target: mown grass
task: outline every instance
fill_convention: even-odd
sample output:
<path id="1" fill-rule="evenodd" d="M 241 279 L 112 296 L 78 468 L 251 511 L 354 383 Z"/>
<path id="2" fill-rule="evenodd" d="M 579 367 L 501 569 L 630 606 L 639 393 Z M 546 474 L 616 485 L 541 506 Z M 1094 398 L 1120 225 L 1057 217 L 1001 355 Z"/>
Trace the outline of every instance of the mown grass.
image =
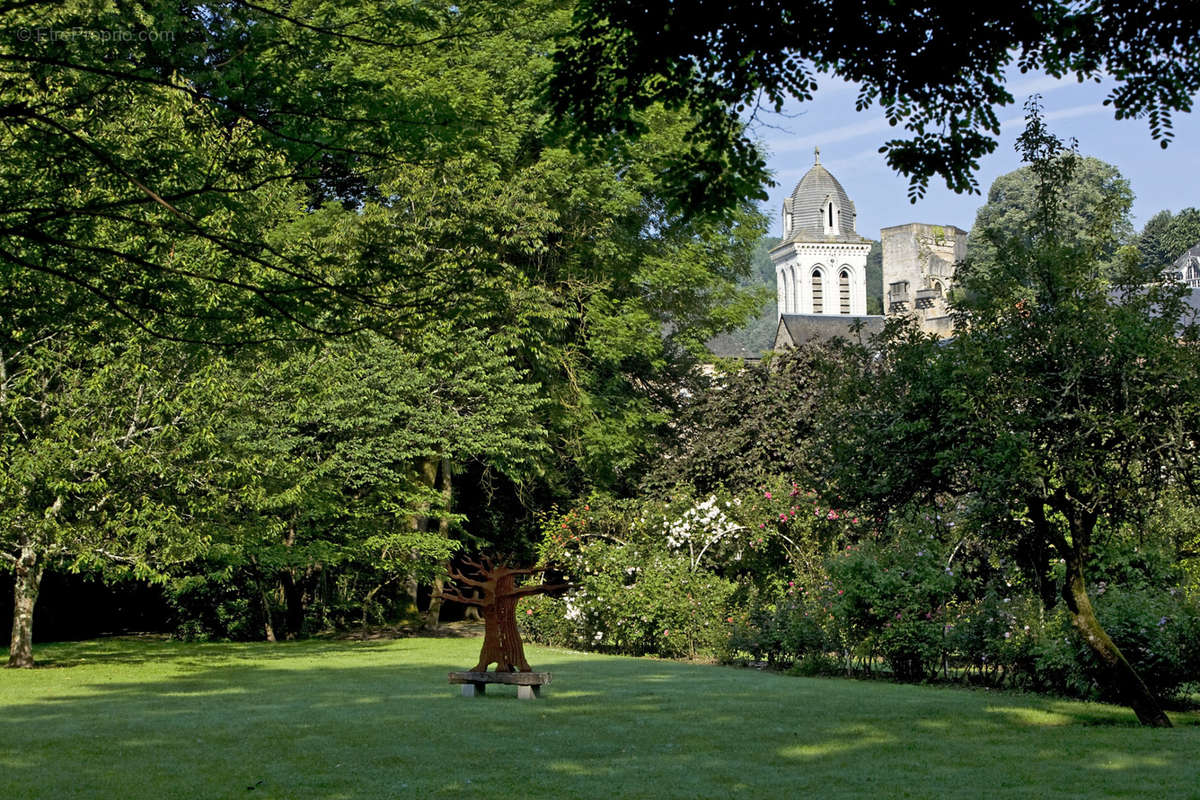
<path id="1" fill-rule="evenodd" d="M 1200 713 L 1175 713 L 1176 730 L 1141 730 L 1126 709 L 1020 695 L 842 680 L 796 678 L 750 670 L 589 655 L 530 647 L 533 666 L 555 673 L 542 701 L 517 701 L 514 687 L 491 687 L 484 698 L 463 698 L 444 673 L 473 664 L 480 642 L 474 639 L 417 639 L 229 645 L 110 639 L 40 647 L 41 669 L 0 672 L 0 797 L 11 798 L 638 798 L 810 797 L 1013 798 L 1139 797 L 1200 798 Z"/>

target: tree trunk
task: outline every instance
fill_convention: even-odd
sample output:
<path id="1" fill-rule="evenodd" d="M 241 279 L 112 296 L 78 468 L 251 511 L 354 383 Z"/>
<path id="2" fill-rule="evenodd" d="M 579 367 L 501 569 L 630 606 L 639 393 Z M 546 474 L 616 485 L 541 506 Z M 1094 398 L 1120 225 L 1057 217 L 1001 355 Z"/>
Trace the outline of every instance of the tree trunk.
<path id="1" fill-rule="evenodd" d="M 440 623 L 440 614 L 443 603 L 440 595 L 445 588 L 445 584 L 443 576 L 439 574 L 433 578 L 429 607 L 424 616 L 423 629 L 433 631 L 438 630 Z"/>
<path id="2" fill-rule="evenodd" d="M 1106 686 L 1115 690 L 1122 703 L 1129 706 L 1143 725 L 1158 727 L 1172 727 L 1172 724 L 1146 685 L 1098 621 L 1086 589 L 1082 560 L 1076 547 L 1070 547 L 1066 556 L 1067 572 L 1063 595 L 1075 626 L 1083 635 L 1086 642 L 1100 661 L 1103 671 L 1101 678 Z"/>
<path id="3" fill-rule="evenodd" d="M 302 633 L 304 622 L 304 608 L 302 592 L 291 570 L 284 570 L 279 574 L 285 600 L 286 612 L 285 619 L 286 639 L 294 639 Z"/>
<path id="4" fill-rule="evenodd" d="M 273 625 L 271 603 L 268 595 L 266 578 L 263 574 L 255 557 L 251 554 L 250 561 L 252 569 L 251 579 L 258 588 L 264 615 L 264 634 L 267 641 L 273 643 L 277 641 Z"/>
<path id="5" fill-rule="evenodd" d="M 21 551 L 15 571 L 13 603 L 13 621 L 10 646 L 10 653 L 7 668 L 32 668 L 34 664 L 32 649 L 33 625 L 33 614 L 44 570 L 44 565 L 32 543 L 26 537 L 21 538 Z"/>
<path id="6" fill-rule="evenodd" d="M 441 475 L 442 513 L 438 520 L 438 530 L 442 537 L 448 538 L 450 530 L 450 520 L 449 515 L 453 498 L 451 478 L 451 463 L 449 459 L 441 459 Z M 429 607 L 425 615 L 424 627 L 428 630 L 437 630 L 440 622 L 440 613 L 443 602 L 440 596 L 445 587 L 443 576 L 439 574 L 434 577 Z"/>
<path id="7" fill-rule="evenodd" d="M 264 584 L 260 580 L 258 581 L 261 600 L 263 605 L 264 617 L 264 631 L 267 642 L 275 643 L 277 640 L 272 622 L 272 610 L 268 595 Z"/>

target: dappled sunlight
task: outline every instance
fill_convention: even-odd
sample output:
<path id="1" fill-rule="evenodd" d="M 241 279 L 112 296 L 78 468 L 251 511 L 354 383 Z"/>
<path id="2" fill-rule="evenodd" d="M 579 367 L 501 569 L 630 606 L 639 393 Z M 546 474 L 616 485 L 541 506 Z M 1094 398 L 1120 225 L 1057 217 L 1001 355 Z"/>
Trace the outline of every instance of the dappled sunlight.
<path id="1" fill-rule="evenodd" d="M 897 737 L 877 734 L 848 739 L 785 747 L 778 750 L 779 755 L 788 758 L 812 759 L 839 755 L 859 750 L 885 745 L 891 745 L 897 741 Z"/>
<path id="2" fill-rule="evenodd" d="M 608 768 L 602 769 L 590 768 L 576 762 L 564 761 L 559 760 L 557 761 L 552 761 L 546 764 L 546 769 L 556 773 L 575 776 L 594 777 L 606 774 L 612 771 Z"/>
<path id="3" fill-rule="evenodd" d="M 989 706 L 984 709 L 989 713 L 1001 714 L 1009 721 L 1024 725 L 1047 726 L 1061 726 L 1075 724 L 1077 719 L 1069 715 L 1031 707 Z"/>
<path id="4" fill-rule="evenodd" d="M 167 643 L 125 643 L 119 660 L 23 674 L 0 686 L 0 740 L 21 742 L 1 759 L 9 782 L 37 782 L 44 797 L 106 797 L 116 772 L 148 775 L 147 796 L 200 796 L 205 788 L 233 796 L 262 781 L 255 797 L 469 797 L 487 793 L 486 786 L 520 786 L 527 797 L 725 797 L 741 789 L 767 794 L 807 793 L 825 797 L 869 797 L 901 772 L 920 788 L 913 797 L 940 797 L 966 774 L 981 775 L 998 797 L 1017 797 L 1020 786 L 1045 785 L 1047 797 L 1069 797 L 1113 780 L 1113 795 L 1133 796 L 1152 777 L 1158 795 L 1186 796 L 1195 778 L 1188 770 L 1200 731 L 1193 726 L 1156 737 L 1109 723 L 1125 718 L 1120 708 L 958 690 L 832 679 L 808 680 L 742 669 L 539 651 L 535 666 L 555 674 L 539 701 L 518 701 L 513 687 L 491 687 L 483 697 L 466 698 L 446 679 L 479 645 L 454 639 L 411 640 L 367 646 L 342 642 L 229 647 Z M 1067 727 L 1080 746 L 1069 754 L 1060 746 Z M 70 775 L 58 769 L 65 752 L 73 759 Z"/>
<path id="5" fill-rule="evenodd" d="M 1137 756 L 1125 753 L 1117 753 L 1104 756 L 1092 763 L 1092 767 L 1103 770 L 1127 770 L 1151 768 L 1164 768 L 1170 765 L 1169 760 L 1156 756 Z"/>

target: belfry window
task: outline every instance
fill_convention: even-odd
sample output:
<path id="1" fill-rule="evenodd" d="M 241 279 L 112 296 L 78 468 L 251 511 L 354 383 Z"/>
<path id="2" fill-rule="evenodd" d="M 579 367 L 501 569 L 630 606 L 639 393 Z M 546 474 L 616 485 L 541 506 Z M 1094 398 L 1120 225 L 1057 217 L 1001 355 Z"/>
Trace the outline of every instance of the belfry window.
<path id="1" fill-rule="evenodd" d="M 848 270 L 842 269 L 839 275 L 839 296 L 840 314 L 849 315 L 851 311 L 850 276 Z"/>
<path id="2" fill-rule="evenodd" d="M 812 302 L 812 314 L 818 314 L 824 313 L 823 308 L 823 276 L 822 272 L 819 268 L 812 271 L 811 278 Z"/>
<path id="3" fill-rule="evenodd" d="M 825 235 L 837 235 L 839 232 L 840 218 L 840 211 L 832 196 L 827 196 L 824 204 L 822 208 L 822 221 Z"/>

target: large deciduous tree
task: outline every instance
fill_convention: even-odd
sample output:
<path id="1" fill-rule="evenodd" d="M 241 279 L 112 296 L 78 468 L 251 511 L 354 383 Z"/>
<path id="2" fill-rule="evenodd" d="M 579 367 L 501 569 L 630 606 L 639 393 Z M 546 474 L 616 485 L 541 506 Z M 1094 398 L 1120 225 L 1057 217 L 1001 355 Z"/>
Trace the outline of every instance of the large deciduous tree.
<path id="1" fill-rule="evenodd" d="M 465 247 L 446 249 L 438 227 L 441 197 L 381 193 L 380 183 L 409 169 L 443 164 L 492 143 L 490 128 L 506 115 L 502 97 L 475 90 L 493 75 L 474 61 L 472 46 L 512 4 L 278 3 L 177 3 L 143 0 L 107 4 L 33 1 L 6 8 L 0 54 L 0 144 L 6 152 L 0 201 L 0 262 L 8 274 L 37 274 L 49 287 L 40 302 L 60 316 L 92 307 L 163 336 L 222 343 L 349 332 L 365 327 L 413 328 L 431 312 L 469 311 L 475 272 L 462 257 L 478 226 L 457 225 Z"/>
<path id="2" fill-rule="evenodd" d="M 1200 353 L 1177 286 L 1158 282 L 1158 273 L 1140 274 L 1132 257 L 1116 289 L 1095 274 L 1101 248 L 1062 229 L 1057 196 L 1068 185 L 1078 158 L 1044 130 L 1035 112 L 1020 144 L 1038 182 L 1036 226 L 1023 236 L 997 238 L 997 259 L 987 271 L 965 264 L 958 274 L 967 291 L 957 307 L 955 339 L 940 343 L 911 332 L 892 332 L 879 359 L 864 358 L 860 378 L 846 384 L 848 412 L 829 428 L 835 491 L 884 511 L 942 490 L 969 495 L 995 536 L 1011 537 L 1016 529 L 1026 545 L 1034 543 L 1066 568 L 1061 594 L 1075 626 L 1103 669 L 1098 678 L 1148 725 L 1170 725 L 1168 718 L 1097 618 L 1087 584 L 1101 531 L 1141 520 L 1164 490 L 1194 481 L 1198 465 L 1196 442 L 1200 434 Z"/>
<path id="3" fill-rule="evenodd" d="M 1114 269 L 1117 250 L 1132 238 L 1133 230 L 1130 218 L 1133 196 L 1129 183 L 1115 167 L 1093 157 L 1080 157 L 1074 165 L 1070 181 L 1055 198 L 1057 221 L 1066 243 L 1078 246 L 1096 254 L 1098 268 L 1106 276 Z M 979 208 L 968 241 L 967 256 L 976 270 L 991 269 L 999 256 L 999 249 L 1012 238 L 1019 238 L 1029 242 L 1039 235 L 1038 178 L 1033 167 L 1026 166 L 997 178 L 989 189 L 986 203 Z"/>
<path id="4" fill-rule="evenodd" d="M 118 345 L 81 341 L 78 330 L 7 330 L 0 338 L 0 565 L 14 572 L 14 603 L 8 667 L 32 667 L 33 615 L 44 571 L 51 566 L 129 574 L 144 579 L 162 579 L 167 568 L 204 550 L 206 530 L 196 512 L 206 506 L 206 470 L 211 469 L 214 376 L 202 359 L 159 341 L 138 339 Z"/>
<path id="5" fill-rule="evenodd" d="M 654 107 L 638 112 L 648 136 L 581 154 L 569 148 L 544 99 L 553 50 L 570 25 L 568 2 L 296 3 L 34 2 L 9 8 L 5 22 L 30 36 L 6 36 L 0 46 L 0 143 L 7 152 L 0 179 L 0 262 L 4 323 L 17 331 L 58 330 L 68 339 L 94 324 L 92 343 L 122 342 L 132 330 L 230 349 L 377 330 L 402 345 L 383 358 L 416 358 L 405 375 L 446 376 L 420 358 L 429 335 L 487 342 L 487 356 L 453 369 L 446 381 L 478 397 L 475 368 L 501 368 L 486 391 L 522 403 L 534 386 L 545 401 L 532 414 L 495 419 L 496 430 L 402 451 L 406 458 L 481 463 L 493 475 L 506 457 L 503 433 L 525 442 L 546 432 L 538 470 L 541 493 L 508 497 L 520 508 L 594 485 L 619 491 L 633 484 L 666 434 L 680 383 L 708 338 L 743 321 L 755 303 L 738 285 L 763 224 L 743 194 L 726 215 L 691 215 L 669 205 L 663 174 L 680 150 L 689 122 L 684 112 Z M 248 411 L 236 424 L 258 428 L 268 446 L 228 453 L 250 472 L 274 458 L 293 495 L 266 480 L 229 507 L 253 505 L 275 523 L 309 500 L 324 533 L 339 536 L 390 508 L 414 509 L 387 476 L 351 486 L 362 494 L 344 517 L 332 514 L 351 455 L 385 460 L 401 452 L 395 441 L 406 420 L 378 396 L 352 396 L 358 373 L 330 376 L 347 408 L 376 417 L 348 431 L 332 408 L 313 405 L 329 393 L 298 394 L 311 383 L 292 373 L 294 384 L 260 400 L 287 421 L 272 441 L 269 419 Z M 280 444 L 284 436 L 324 466 L 301 474 Z M 287 533 L 272 527 L 270 552 L 280 553 Z M 517 527 L 500 518 L 485 537 Z M 279 577 L 291 557 L 263 567 Z M 436 493 L 424 492 L 431 511 L 440 516 Z M 13 374 L 33 368 L 10 361 Z"/>
<path id="6" fill-rule="evenodd" d="M 1116 0 L 1081 2 L 1058 0 L 987 6 L 931 0 L 916 3 L 768 0 L 581 0 L 575 14 L 575 37 L 559 51 L 555 90 L 559 109 L 598 132 L 636 133 L 640 127 L 635 112 L 653 103 L 694 108 L 697 121 L 688 136 L 691 148 L 680 153 L 675 174 L 688 202 L 716 207 L 765 178 L 765 165 L 739 123 L 761 103 L 779 110 L 787 97 L 810 100 L 823 73 L 859 85 L 858 108 L 879 104 L 889 122 L 902 127 L 906 135 L 883 144 L 889 165 L 911 178 L 910 196 L 921 197 L 931 176 L 940 174 L 955 191 L 974 190 L 977 160 L 995 149 L 1000 123 L 995 110 L 1014 101 L 1005 84 L 1013 66 L 1088 79 L 1110 76 L 1117 82 L 1108 99 L 1118 118 L 1147 118 L 1153 135 L 1165 145 L 1171 139 L 1171 111 L 1189 111 L 1200 84 L 1200 25 L 1191 6 Z"/>
<path id="7" fill-rule="evenodd" d="M 305 599 L 326 573 L 353 572 L 383 584 L 408 579 L 432 580 L 458 546 L 451 523 L 462 521 L 451 509 L 450 468 L 476 459 L 517 480 L 536 470 L 536 460 L 544 450 L 544 431 L 537 418 L 539 390 L 476 330 L 442 331 L 402 344 L 374 335 L 301 349 L 280 362 L 245 365 L 231 381 L 229 420 L 219 439 L 229 467 L 222 477 L 226 511 L 220 521 L 227 564 L 244 570 L 263 592 L 283 596 L 283 633 L 290 638 L 305 632 Z M 446 523 L 428 525 L 429 516 Z"/>

